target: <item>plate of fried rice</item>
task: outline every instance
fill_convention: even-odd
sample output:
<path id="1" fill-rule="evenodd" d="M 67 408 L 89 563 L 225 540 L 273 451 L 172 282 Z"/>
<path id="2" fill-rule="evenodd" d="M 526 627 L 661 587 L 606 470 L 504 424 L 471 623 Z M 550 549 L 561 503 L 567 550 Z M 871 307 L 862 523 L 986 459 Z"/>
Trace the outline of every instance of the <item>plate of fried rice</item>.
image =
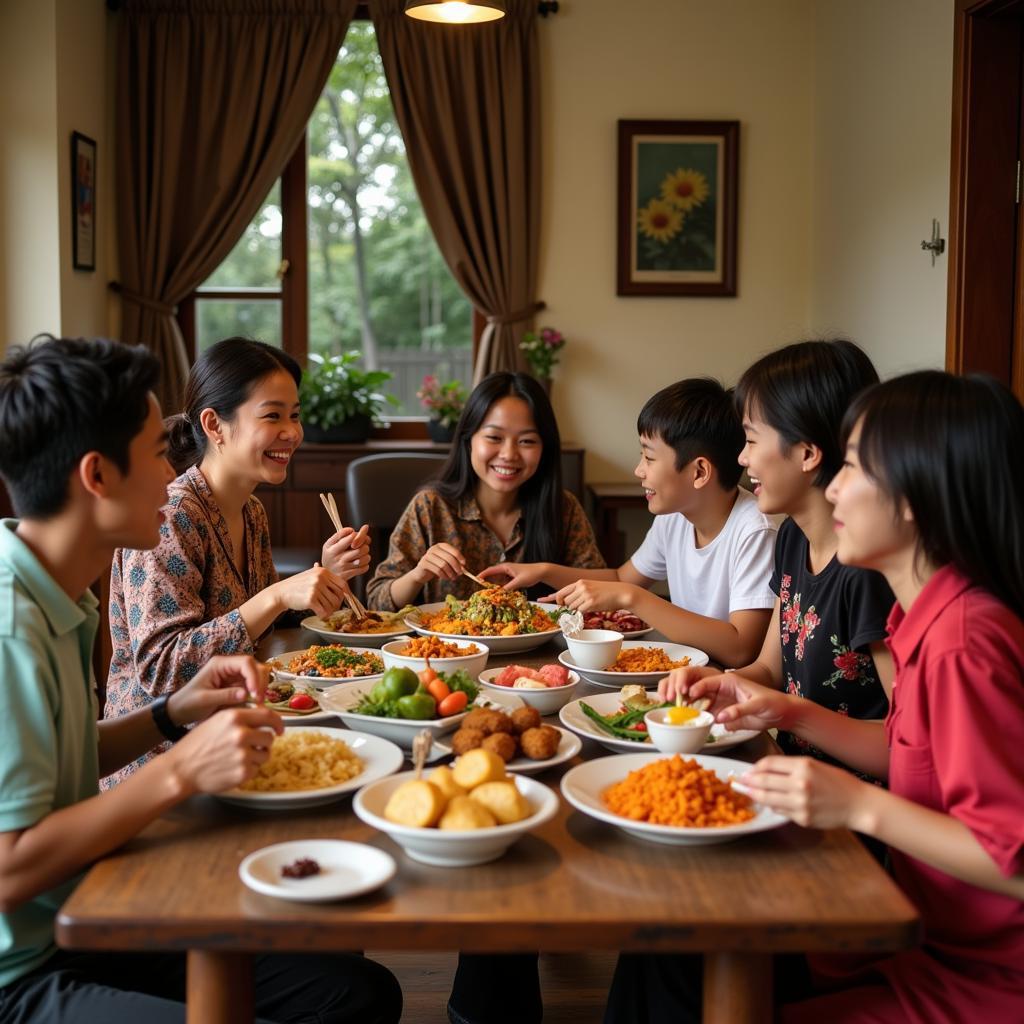
<path id="1" fill-rule="evenodd" d="M 478 641 L 495 653 L 517 653 L 535 649 L 561 633 L 554 614 L 563 611 L 529 602 L 522 592 L 493 587 L 481 589 L 464 601 L 449 596 L 445 602 L 423 605 L 406 617 L 406 624 L 420 634 L 470 641 Z"/>
<path id="2" fill-rule="evenodd" d="M 577 672 L 586 680 L 596 685 L 618 689 L 624 685 L 634 683 L 649 687 L 656 686 L 657 681 L 677 668 L 707 665 L 709 658 L 706 653 L 687 645 L 665 642 L 624 641 L 615 662 L 606 669 L 600 670 L 580 668 L 574 661 L 569 651 L 563 651 L 557 658 L 567 668 Z"/>
<path id="3" fill-rule="evenodd" d="M 238 787 L 217 795 L 221 800 L 236 805 L 266 809 L 295 809 L 333 802 L 368 783 L 393 774 L 403 766 L 404 754 L 394 743 L 375 735 L 346 729 L 311 727 L 289 730 L 273 739 L 270 756 L 254 777 Z"/>

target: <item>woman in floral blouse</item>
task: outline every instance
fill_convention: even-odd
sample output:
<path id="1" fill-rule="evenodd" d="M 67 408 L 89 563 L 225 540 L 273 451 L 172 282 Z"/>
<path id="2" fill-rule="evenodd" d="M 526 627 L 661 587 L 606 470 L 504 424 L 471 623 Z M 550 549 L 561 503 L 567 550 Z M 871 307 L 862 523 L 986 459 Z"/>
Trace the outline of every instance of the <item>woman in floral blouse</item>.
<path id="1" fill-rule="evenodd" d="M 590 525 L 577 499 L 562 488 L 560 436 L 553 411 L 543 388 L 529 375 L 508 372 L 490 374 L 472 391 L 457 425 L 450 455 L 436 482 L 415 495 L 392 533 L 387 559 L 379 565 L 367 588 L 370 607 L 392 611 L 407 604 L 440 601 L 450 594 L 464 599 L 479 587 L 461 573 L 465 570 L 475 573 L 502 561 L 551 561 L 582 568 L 604 568 Z"/>
<path id="2" fill-rule="evenodd" d="M 107 687 L 106 717 L 134 710 L 186 683 L 212 654 L 254 653 L 257 641 L 283 611 L 311 609 L 324 616 L 340 607 L 346 579 L 368 570 L 367 534 L 347 528 L 326 541 L 320 565 L 280 582 L 273 564 L 266 513 L 253 492 L 258 485 L 283 483 L 291 457 L 302 440 L 297 388 L 302 373 L 293 359 L 279 349 L 240 337 L 219 342 L 201 356 L 189 375 L 184 413 L 170 420 L 168 459 L 181 475 L 170 484 L 157 548 L 146 551 L 119 549 L 111 570 L 110 623 L 113 651 Z M 110 785 L 142 764 L 140 760 L 106 782 Z"/>

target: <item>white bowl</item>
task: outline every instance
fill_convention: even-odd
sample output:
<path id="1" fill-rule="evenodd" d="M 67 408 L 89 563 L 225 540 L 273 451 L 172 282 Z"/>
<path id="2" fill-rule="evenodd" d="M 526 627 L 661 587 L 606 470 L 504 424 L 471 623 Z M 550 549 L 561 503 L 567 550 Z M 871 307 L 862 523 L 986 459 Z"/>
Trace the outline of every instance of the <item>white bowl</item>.
<path id="1" fill-rule="evenodd" d="M 755 805 L 755 818 L 741 824 L 719 827 L 698 828 L 656 824 L 628 819 L 612 812 L 604 802 L 602 793 L 612 785 L 624 779 L 629 773 L 655 761 L 664 760 L 664 755 L 656 753 L 609 756 L 587 761 L 571 769 L 561 779 L 561 791 L 566 800 L 578 810 L 598 820 L 608 823 L 637 838 L 672 845 L 700 845 L 721 843 L 786 824 L 789 819 L 761 805 Z M 743 774 L 751 768 L 748 763 L 725 758 L 696 754 L 690 756 L 702 767 L 713 771 L 723 780 Z M 388 779 L 372 785 L 381 785 L 392 780 Z"/>
<path id="2" fill-rule="evenodd" d="M 364 787 L 357 793 L 352 808 L 361 820 L 389 836 L 415 861 L 442 867 L 457 867 L 481 864 L 497 859 L 520 837 L 551 819 L 557 812 L 559 802 L 557 794 L 543 784 L 518 774 L 512 778 L 534 813 L 516 823 L 469 831 L 453 831 L 434 828 L 417 828 L 398 825 L 384 818 L 384 810 L 391 795 L 401 784 L 416 777 L 416 771 L 407 771 Z"/>
<path id="3" fill-rule="evenodd" d="M 351 710 L 373 687 L 361 684 L 333 687 L 323 693 L 320 699 L 321 707 L 340 717 L 348 728 L 365 732 L 387 739 L 407 752 L 411 750 L 414 737 L 423 729 L 429 730 L 435 739 L 456 729 L 472 708 L 442 719 L 420 720 L 389 718 L 359 714 Z M 506 688 L 498 688 L 506 692 L 480 694 L 473 707 L 493 707 L 510 712 L 524 706 L 523 701 Z"/>
<path id="4" fill-rule="evenodd" d="M 624 638 L 622 633 L 611 630 L 582 630 L 577 633 L 565 637 L 568 650 L 577 666 L 582 669 L 604 670 L 614 662 L 622 646 Z"/>
<path id="5" fill-rule="evenodd" d="M 478 653 L 454 657 L 431 657 L 429 660 L 431 668 L 438 672 L 451 672 L 462 670 L 474 678 L 485 669 L 490 652 L 486 646 L 477 638 L 465 638 L 466 643 L 461 639 L 456 641 L 461 648 L 472 642 Z M 418 672 L 427 668 L 427 659 L 399 654 L 398 651 L 405 647 L 413 637 L 391 641 L 383 645 L 381 652 L 386 670 L 392 667 L 406 667 Z"/>
<path id="6" fill-rule="evenodd" d="M 569 701 L 574 698 L 580 679 L 578 673 L 569 671 L 569 683 L 559 687 L 548 687 L 544 689 L 525 689 L 502 686 L 492 682 L 504 671 L 504 667 L 484 671 L 477 676 L 482 688 L 490 694 L 494 693 L 513 694 L 521 699 L 524 703 L 537 709 L 542 716 L 555 714 Z"/>
<path id="7" fill-rule="evenodd" d="M 434 613 L 443 610 L 447 605 L 443 602 L 436 602 L 421 606 L 406 618 L 406 625 L 420 634 L 440 637 L 458 643 L 472 642 L 483 643 L 492 653 L 501 654 L 522 653 L 536 648 L 561 634 L 560 629 L 553 623 L 551 629 L 536 633 L 529 633 L 507 636 L 477 636 L 441 633 L 426 628 L 420 624 L 419 612 Z M 538 604 L 534 605 L 541 610 L 547 612 L 551 608 Z"/>
<path id="8" fill-rule="evenodd" d="M 651 710 L 643 717 L 653 745 L 660 751 L 671 754 L 680 753 L 695 753 L 701 750 L 706 743 L 715 718 L 707 711 L 701 712 L 686 722 L 678 725 L 668 724 L 666 717 L 672 708 Z"/>
<path id="9" fill-rule="evenodd" d="M 668 675 L 671 670 L 661 670 L 645 672 L 626 672 L 590 669 L 584 667 L 574 660 L 571 650 L 561 652 L 558 658 L 559 662 L 569 669 L 576 669 L 584 679 L 596 685 L 618 689 L 627 684 L 639 684 L 647 688 L 656 687 L 657 681 Z M 689 666 L 700 666 L 708 663 L 708 655 L 704 652 L 686 645 L 664 642 L 625 641 L 622 645 L 623 650 L 640 647 L 663 649 L 671 661 L 679 661 L 685 657 L 689 658 Z"/>

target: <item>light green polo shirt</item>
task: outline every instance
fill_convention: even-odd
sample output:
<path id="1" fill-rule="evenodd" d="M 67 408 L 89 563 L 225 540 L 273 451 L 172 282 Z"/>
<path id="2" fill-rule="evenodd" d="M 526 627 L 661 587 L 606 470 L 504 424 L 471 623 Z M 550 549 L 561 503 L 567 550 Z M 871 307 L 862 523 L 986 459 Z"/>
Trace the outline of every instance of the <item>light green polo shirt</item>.
<path id="1" fill-rule="evenodd" d="M 99 619 L 96 598 L 89 591 L 76 603 L 57 584 L 15 532 L 17 520 L 0 520 L 0 803 L 0 832 L 21 830 L 34 825 L 50 813 L 98 794 L 98 755 L 97 710 L 92 669 L 92 651 Z M 57 911 L 78 882 L 77 877 L 0 916 L 0 987 L 7 985 L 39 965 L 55 952 L 54 922 Z"/>

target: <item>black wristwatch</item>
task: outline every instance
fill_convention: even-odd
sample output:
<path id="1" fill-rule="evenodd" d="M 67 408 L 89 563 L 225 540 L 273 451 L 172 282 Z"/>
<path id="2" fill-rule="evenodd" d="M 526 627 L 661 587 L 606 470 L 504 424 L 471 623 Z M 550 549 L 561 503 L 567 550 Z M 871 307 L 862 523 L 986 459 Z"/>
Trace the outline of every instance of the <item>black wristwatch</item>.
<path id="1" fill-rule="evenodd" d="M 150 706 L 153 719 L 160 733 L 169 741 L 176 742 L 188 734 L 188 729 L 173 723 L 168 712 L 167 706 L 169 698 L 166 694 L 155 699 Z"/>

